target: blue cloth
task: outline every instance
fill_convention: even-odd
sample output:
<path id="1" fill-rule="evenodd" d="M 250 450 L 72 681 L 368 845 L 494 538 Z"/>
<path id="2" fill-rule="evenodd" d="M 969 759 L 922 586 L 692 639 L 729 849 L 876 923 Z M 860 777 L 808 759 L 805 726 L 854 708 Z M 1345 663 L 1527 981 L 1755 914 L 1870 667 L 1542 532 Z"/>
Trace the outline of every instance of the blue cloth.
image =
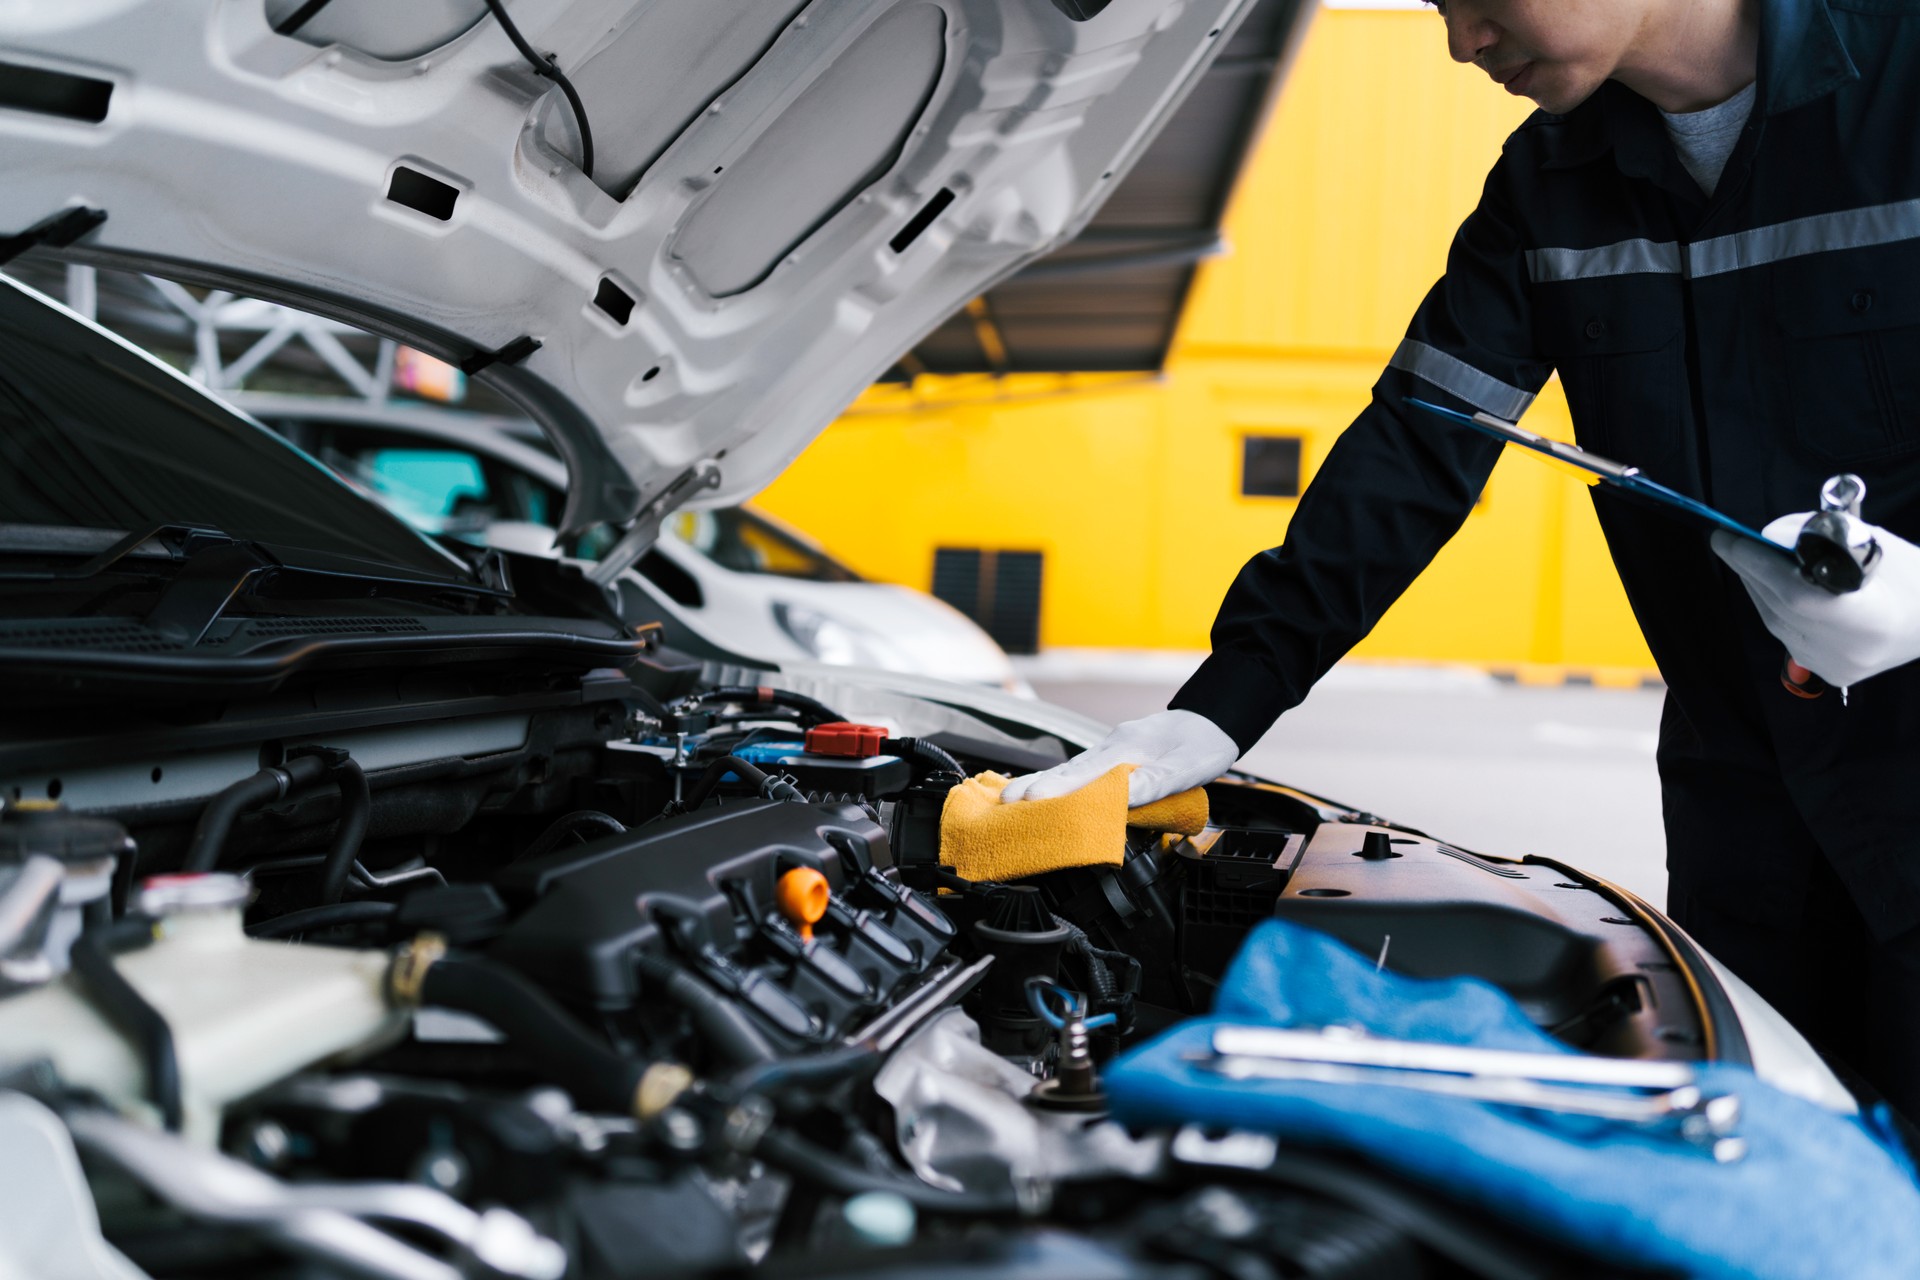
<path id="1" fill-rule="evenodd" d="M 1751 1146 L 1744 1161 L 1720 1165 L 1700 1149 L 1603 1122 L 1523 1111 L 1391 1086 L 1232 1080 L 1199 1069 L 1189 1057 L 1210 1051 L 1213 1028 L 1225 1024 L 1299 1026 L 1353 1025 L 1384 1037 L 1529 1051 L 1572 1052 L 1535 1027 L 1505 993 L 1477 979 L 1419 980 L 1375 971 L 1373 963 L 1314 930 L 1273 920 L 1253 930 L 1226 977 L 1213 1016 L 1189 1021 L 1119 1059 L 1104 1077 L 1116 1117 L 1138 1127 L 1188 1123 L 1274 1132 L 1287 1143 L 1352 1152 L 1431 1189 L 1615 1263 L 1681 1271 L 1692 1276 L 1871 1280 L 1920 1276 L 1920 1188 L 1898 1143 L 1876 1137 L 1869 1123 L 1843 1117 L 1766 1085 L 1746 1069 L 1705 1063 L 1698 1070 L 1703 1089 L 1738 1093 L 1745 1108 L 1739 1131 Z"/>

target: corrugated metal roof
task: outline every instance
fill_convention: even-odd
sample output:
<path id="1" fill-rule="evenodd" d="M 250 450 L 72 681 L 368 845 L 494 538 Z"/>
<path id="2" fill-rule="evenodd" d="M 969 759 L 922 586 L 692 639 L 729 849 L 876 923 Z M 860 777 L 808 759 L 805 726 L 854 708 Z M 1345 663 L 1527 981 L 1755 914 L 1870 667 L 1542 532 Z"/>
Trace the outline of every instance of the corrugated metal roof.
<path id="1" fill-rule="evenodd" d="M 917 373 L 1039 372 L 1159 369 L 1165 360 L 1199 260 L 1217 250 L 1225 208 L 1298 34 L 1303 30 L 1313 0 L 1260 0 L 1180 108 L 1080 236 L 996 287 L 931 333 L 888 376 L 896 381 Z"/>

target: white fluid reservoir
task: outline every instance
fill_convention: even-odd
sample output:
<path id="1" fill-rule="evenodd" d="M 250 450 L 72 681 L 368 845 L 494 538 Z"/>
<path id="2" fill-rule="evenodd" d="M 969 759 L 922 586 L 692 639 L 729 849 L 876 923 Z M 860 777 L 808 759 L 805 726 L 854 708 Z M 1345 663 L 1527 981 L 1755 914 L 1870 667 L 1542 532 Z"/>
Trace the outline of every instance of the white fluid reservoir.
<path id="1" fill-rule="evenodd" d="M 405 1031 L 407 1014 L 392 1007 L 385 996 L 388 953 L 248 939 L 241 926 L 247 883 L 234 875 L 166 876 L 150 883 L 141 905 L 162 918 L 153 944 L 117 956 L 119 973 L 169 1023 L 181 1080 L 183 1131 L 194 1140 L 214 1144 L 226 1106 L 316 1063 L 389 1044 Z M 137 1048 L 97 1011 L 74 974 L 0 1001 L 0 1063 L 49 1060 L 68 1085 L 92 1089 L 129 1114 L 158 1121 L 148 1095 L 147 1072 Z"/>

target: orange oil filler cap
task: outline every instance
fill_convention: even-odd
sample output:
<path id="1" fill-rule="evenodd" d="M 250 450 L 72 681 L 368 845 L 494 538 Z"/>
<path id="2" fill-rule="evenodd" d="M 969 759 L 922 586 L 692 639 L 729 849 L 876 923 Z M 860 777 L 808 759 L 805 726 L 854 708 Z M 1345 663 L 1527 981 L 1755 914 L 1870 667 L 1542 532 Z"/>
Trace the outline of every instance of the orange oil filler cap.
<path id="1" fill-rule="evenodd" d="M 777 882 L 776 899 L 780 911 L 796 929 L 804 940 L 813 941 L 813 927 L 825 914 L 829 903 L 830 889 L 827 879 L 820 871 L 799 866 L 784 873 Z"/>

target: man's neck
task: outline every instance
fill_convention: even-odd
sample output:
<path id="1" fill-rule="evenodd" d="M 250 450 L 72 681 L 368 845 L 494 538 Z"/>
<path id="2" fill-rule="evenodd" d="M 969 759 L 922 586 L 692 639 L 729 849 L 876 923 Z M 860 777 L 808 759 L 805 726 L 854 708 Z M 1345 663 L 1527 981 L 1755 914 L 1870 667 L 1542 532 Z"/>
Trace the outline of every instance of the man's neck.
<path id="1" fill-rule="evenodd" d="M 1655 0 L 1627 54 L 1612 77 L 1665 111 L 1676 113 L 1703 110 L 1725 101 L 1751 84 L 1757 75 L 1760 0 Z"/>

